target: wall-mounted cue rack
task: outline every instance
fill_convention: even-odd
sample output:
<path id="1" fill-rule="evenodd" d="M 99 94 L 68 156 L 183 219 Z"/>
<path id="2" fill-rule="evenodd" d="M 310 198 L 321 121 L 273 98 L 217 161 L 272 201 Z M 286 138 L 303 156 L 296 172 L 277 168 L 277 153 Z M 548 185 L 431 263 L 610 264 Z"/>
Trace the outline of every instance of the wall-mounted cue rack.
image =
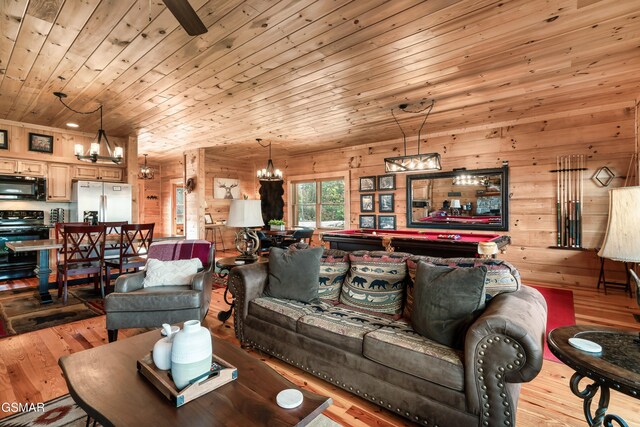
<path id="1" fill-rule="evenodd" d="M 562 248 L 582 248 L 582 216 L 584 212 L 583 195 L 583 180 L 586 163 L 586 159 L 585 155 L 570 155 L 557 157 L 557 169 L 550 171 L 557 173 L 557 247 Z"/>

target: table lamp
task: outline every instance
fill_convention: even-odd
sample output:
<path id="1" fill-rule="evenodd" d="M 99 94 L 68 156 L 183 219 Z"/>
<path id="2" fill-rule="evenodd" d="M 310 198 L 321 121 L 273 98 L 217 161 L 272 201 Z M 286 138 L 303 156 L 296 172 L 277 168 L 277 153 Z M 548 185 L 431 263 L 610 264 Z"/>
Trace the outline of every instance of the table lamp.
<path id="1" fill-rule="evenodd" d="M 261 204 L 261 200 L 235 199 L 231 201 L 228 219 L 226 225 L 230 227 L 235 227 L 242 228 L 236 234 L 235 245 L 237 250 L 242 254 L 236 258 L 243 261 L 250 262 L 257 260 L 256 252 L 259 246 L 259 239 L 255 230 L 249 227 L 259 227 L 264 225 L 262 217 Z"/>
<path id="2" fill-rule="evenodd" d="M 609 214 L 607 228 L 604 240 L 598 253 L 599 257 L 627 263 L 635 263 L 640 262 L 640 228 L 638 224 L 640 220 L 640 186 L 616 188 L 609 190 Z M 627 264 L 627 283 L 609 282 L 604 279 L 604 265 L 602 261 L 598 288 L 602 282 L 606 293 L 607 285 L 622 286 L 631 296 L 630 278 Z"/>
<path id="3" fill-rule="evenodd" d="M 462 208 L 461 203 L 459 199 L 452 199 L 451 204 L 452 215 L 459 215 L 460 212 L 458 211 Z"/>
<path id="4" fill-rule="evenodd" d="M 494 242 L 479 242 L 477 251 L 481 258 L 485 258 L 486 259 L 494 257 L 495 254 L 497 254 L 498 250 L 497 244 Z"/>

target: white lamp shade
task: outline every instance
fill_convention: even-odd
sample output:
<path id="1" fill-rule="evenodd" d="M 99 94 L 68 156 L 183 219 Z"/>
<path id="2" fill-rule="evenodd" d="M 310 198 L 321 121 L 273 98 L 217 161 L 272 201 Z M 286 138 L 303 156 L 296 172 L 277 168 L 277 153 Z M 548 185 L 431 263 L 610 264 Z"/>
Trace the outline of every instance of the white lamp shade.
<path id="1" fill-rule="evenodd" d="M 494 242 L 479 242 L 477 252 L 481 255 L 493 255 L 497 253 L 498 251 L 497 244 Z"/>
<path id="2" fill-rule="evenodd" d="M 640 262 L 640 222 L 640 186 L 628 187 L 617 188 L 609 190 L 609 216 L 606 234 L 600 250 L 598 256 L 616 261 L 631 262 Z"/>
<path id="3" fill-rule="evenodd" d="M 257 227 L 265 225 L 262 218 L 261 205 L 261 200 L 234 199 L 231 202 L 228 219 L 226 225 L 232 227 Z"/>
<path id="4" fill-rule="evenodd" d="M 461 208 L 461 204 L 459 199 L 453 199 L 451 202 L 451 208 L 453 208 L 457 209 Z"/>

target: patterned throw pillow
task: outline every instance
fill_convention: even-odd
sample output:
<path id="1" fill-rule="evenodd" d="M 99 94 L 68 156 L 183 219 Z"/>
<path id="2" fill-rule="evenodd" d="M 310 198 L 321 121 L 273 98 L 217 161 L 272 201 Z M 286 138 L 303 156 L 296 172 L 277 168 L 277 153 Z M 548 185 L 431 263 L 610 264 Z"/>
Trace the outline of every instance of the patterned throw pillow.
<path id="1" fill-rule="evenodd" d="M 406 299 L 404 305 L 403 318 L 410 319 L 413 305 L 413 296 L 416 272 L 418 262 L 422 261 L 432 266 L 445 266 L 457 268 L 463 268 L 484 266 L 488 269 L 485 277 L 486 297 L 486 302 L 500 293 L 513 292 L 519 289 L 521 284 L 519 272 L 513 265 L 506 261 L 495 259 L 469 258 L 444 258 L 425 256 L 412 256 L 407 260 L 408 274 L 409 279 L 407 285 Z"/>
<path id="2" fill-rule="evenodd" d="M 193 277 L 203 265 L 199 258 L 181 260 L 163 261 L 151 258 L 147 260 L 145 268 L 145 277 L 143 283 L 143 287 L 171 286 L 174 285 L 189 285 Z"/>
<path id="3" fill-rule="evenodd" d="M 336 304 L 338 303 L 342 286 L 345 278 L 350 266 L 348 252 L 336 249 L 324 249 L 320 263 L 319 284 L 318 297 L 323 300 Z M 301 242 L 290 246 L 289 250 L 293 251 L 308 248 L 308 244 Z"/>
<path id="4" fill-rule="evenodd" d="M 407 269 L 406 260 L 411 256 L 410 254 L 379 251 L 353 251 L 349 256 L 351 267 L 343 285 L 340 297 L 340 302 L 351 307 L 367 310 L 373 313 L 392 314 L 401 314 Z"/>

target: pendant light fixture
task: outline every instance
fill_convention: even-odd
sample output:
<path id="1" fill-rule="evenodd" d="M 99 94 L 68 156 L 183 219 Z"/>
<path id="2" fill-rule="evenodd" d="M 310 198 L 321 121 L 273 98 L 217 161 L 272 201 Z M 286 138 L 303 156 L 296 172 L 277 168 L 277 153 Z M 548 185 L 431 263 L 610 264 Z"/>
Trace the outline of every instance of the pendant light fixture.
<path id="1" fill-rule="evenodd" d="M 269 147 L 269 157 L 268 162 L 266 168 L 261 169 L 257 171 L 257 176 L 260 181 L 283 181 L 283 176 L 282 171 L 274 167 L 271 157 L 271 142 L 267 145 L 263 145 L 260 138 L 257 138 L 256 140 L 260 146 L 264 148 Z"/>
<path id="2" fill-rule="evenodd" d="M 147 164 L 147 154 L 143 154 L 144 158 L 144 164 L 140 169 L 138 176 L 139 179 L 148 180 L 150 180 L 154 178 L 154 170 L 150 167 Z"/>
<path id="3" fill-rule="evenodd" d="M 407 155 L 406 139 L 406 135 L 396 117 L 392 107 L 391 113 L 403 136 L 404 152 L 403 156 L 388 158 L 384 159 L 386 173 L 395 173 L 442 170 L 440 153 L 420 153 L 420 142 L 421 132 L 432 109 L 436 100 L 432 100 L 431 104 L 427 107 L 419 111 L 407 111 L 408 104 L 401 104 L 398 108 L 403 111 L 410 113 L 420 113 L 426 110 L 425 117 L 418 131 L 418 142 L 417 146 L 418 150 L 417 154 L 413 155 Z"/>
<path id="4" fill-rule="evenodd" d="M 63 106 L 77 114 L 88 115 L 100 111 L 100 127 L 97 134 L 88 151 L 85 151 L 83 144 L 74 144 L 74 153 L 77 159 L 80 160 L 95 163 L 110 163 L 121 164 L 123 159 L 123 147 L 118 146 L 112 147 L 103 128 L 103 106 L 101 105 L 94 110 L 86 112 L 77 111 L 66 104 L 63 100 L 67 95 L 61 92 L 53 92 L 54 96 L 58 97 Z M 107 149 L 108 156 L 100 155 L 100 147 L 103 138 Z"/>

